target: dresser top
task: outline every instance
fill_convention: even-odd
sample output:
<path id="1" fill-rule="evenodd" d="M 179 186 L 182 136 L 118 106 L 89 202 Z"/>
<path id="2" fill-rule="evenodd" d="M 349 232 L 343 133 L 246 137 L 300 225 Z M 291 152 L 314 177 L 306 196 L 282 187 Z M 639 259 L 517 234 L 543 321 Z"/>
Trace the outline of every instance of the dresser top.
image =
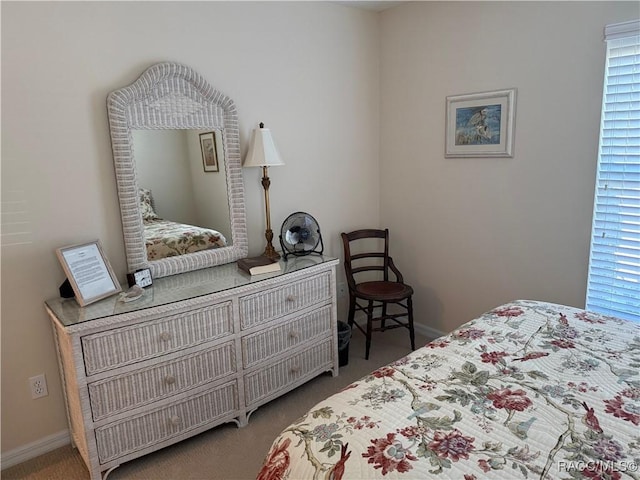
<path id="1" fill-rule="evenodd" d="M 240 270 L 235 262 L 219 266 L 194 271 L 153 280 L 153 285 L 146 288 L 143 296 L 135 301 L 125 303 L 121 301 L 119 295 L 115 295 L 84 307 L 80 307 L 74 298 L 65 299 L 59 297 L 45 301 L 48 308 L 64 326 L 68 326 L 121 314 L 124 314 L 186 300 L 201 296 L 223 292 L 235 288 L 255 284 L 287 274 L 322 265 L 328 267 L 339 263 L 336 258 L 312 254 L 299 257 L 289 257 L 286 261 L 280 260 L 281 271 L 251 276 Z"/>

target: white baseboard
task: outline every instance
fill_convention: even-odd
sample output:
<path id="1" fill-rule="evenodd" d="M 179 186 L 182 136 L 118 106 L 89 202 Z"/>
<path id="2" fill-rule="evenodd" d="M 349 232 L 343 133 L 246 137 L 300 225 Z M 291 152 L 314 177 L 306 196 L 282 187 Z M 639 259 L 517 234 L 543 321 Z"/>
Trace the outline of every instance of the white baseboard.
<path id="1" fill-rule="evenodd" d="M 2 452 L 0 460 L 0 465 L 2 470 L 34 458 L 71 443 L 70 434 L 68 430 L 64 430 L 55 434 L 50 435 L 34 442 L 28 444 L 7 452 Z"/>
<path id="2" fill-rule="evenodd" d="M 446 333 L 440 331 L 434 328 L 418 323 L 414 323 L 414 330 L 419 333 L 425 336 L 430 340 L 432 340 L 446 335 Z M 364 321 L 366 324 L 366 315 L 358 310 L 355 315 L 355 319 L 360 322 Z"/>
<path id="3" fill-rule="evenodd" d="M 427 337 L 428 339 L 432 340 L 441 337 L 447 334 L 438 330 L 434 328 L 426 326 L 422 324 L 414 323 L 414 327 L 415 331 Z"/>

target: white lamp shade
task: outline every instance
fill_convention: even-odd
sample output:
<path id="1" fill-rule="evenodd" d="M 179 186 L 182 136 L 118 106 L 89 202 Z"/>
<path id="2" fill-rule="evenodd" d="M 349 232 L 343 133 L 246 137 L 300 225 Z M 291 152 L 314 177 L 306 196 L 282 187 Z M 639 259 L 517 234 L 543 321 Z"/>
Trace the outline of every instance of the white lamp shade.
<path id="1" fill-rule="evenodd" d="M 265 128 L 258 128 L 253 131 L 252 139 L 243 166 L 247 167 L 279 166 L 284 164 L 276 147 L 269 129 Z"/>

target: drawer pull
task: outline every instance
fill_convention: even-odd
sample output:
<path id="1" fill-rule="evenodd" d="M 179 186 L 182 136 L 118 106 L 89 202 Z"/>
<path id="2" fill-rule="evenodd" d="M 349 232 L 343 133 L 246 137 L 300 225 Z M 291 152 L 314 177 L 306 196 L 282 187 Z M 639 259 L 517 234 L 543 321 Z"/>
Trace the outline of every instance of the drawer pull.
<path id="1" fill-rule="evenodd" d="M 164 380 L 167 385 L 173 385 L 176 381 L 176 380 L 175 376 L 171 375 L 167 375 Z"/>
<path id="2" fill-rule="evenodd" d="M 285 300 L 288 302 L 294 302 L 296 298 L 294 295 L 288 295 Z"/>
<path id="3" fill-rule="evenodd" d="M 162 332 L 160 335 L 160 339 L 163 341 L 169 341 L 171 338 L 171 334 L 168 332 Z"/>
<path id="4" fill-rule="evenodd" d="M 294 374 L 300 372 L 300 370 L 301 370 L 299 366 L 292 366 L 290 370 L 290 373 Z"/>
<path id="5" fill-rule="evenodd" d="M 179 426 L 182 422 L 180 417 L 176 415 L 175 415 L 170 418 L 170 423 L 174 426 Z"/>
<path id="6" fill-rule="evenodd" d="M 291 331 L 289 334 L 289 338 L 291 339 L 295 339 L 299 338 L 300 334 L 299 332 L 295 331 Z"/>

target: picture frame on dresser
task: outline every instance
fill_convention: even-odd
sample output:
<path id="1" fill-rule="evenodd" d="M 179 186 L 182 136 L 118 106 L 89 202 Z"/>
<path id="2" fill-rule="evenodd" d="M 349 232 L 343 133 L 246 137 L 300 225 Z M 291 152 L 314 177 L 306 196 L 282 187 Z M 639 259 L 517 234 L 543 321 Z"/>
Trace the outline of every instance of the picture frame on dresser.
<path id="1" fill-rule="evenodd" d="M 120 292 L 122 289 L 108 260 L 104 253 L 102 246 L 98 239 L 90 242 L 61 247 L 55 250 L 58 258 L 75 295 L 76 300 L 80 306 L 85 306 Z"/>

